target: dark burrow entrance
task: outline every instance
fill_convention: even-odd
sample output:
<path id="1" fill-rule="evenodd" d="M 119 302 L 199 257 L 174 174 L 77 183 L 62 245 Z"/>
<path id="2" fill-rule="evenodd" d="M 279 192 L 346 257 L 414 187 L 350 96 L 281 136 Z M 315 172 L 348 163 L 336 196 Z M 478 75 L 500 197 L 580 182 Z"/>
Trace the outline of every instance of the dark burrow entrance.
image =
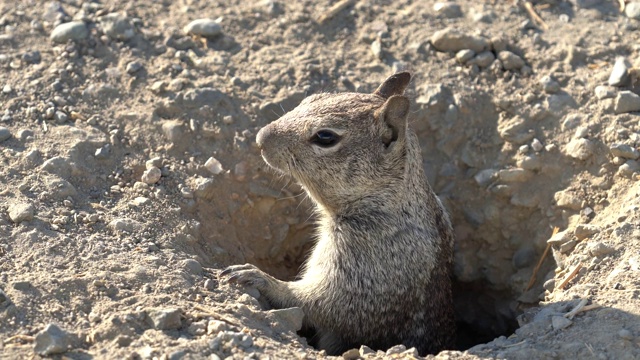
<path id="1" fill-rule="evenodd" d="M 456 348 L 450 350 L 466 350 L 476 345 L 489 342 L 498 337 L 512 335 L 518 326 L 516 317 L 519 313 L 516 299 L 518 295 L 506 290 L 498 290 L 483 281 L 463 282 L 454 279 L 453 286 L 454 305 L 456 314 L 457 338 Z M 308 254 L 310 249 L 310 243 L 302 249 L 298 249 L 295 255 L 285 256 L 285 261 L 280 264 L 256 264 L 262 269 L 283 280 L 293 280 L 304 259 L 304 254 Z M 308 337 L 313 336 L 313 332 L 303 332 L 298 334 L 307 338 L 309 344 L 313 346 L 313 341 Z M 513 269 L 504 269 L 509 272 Z"/>

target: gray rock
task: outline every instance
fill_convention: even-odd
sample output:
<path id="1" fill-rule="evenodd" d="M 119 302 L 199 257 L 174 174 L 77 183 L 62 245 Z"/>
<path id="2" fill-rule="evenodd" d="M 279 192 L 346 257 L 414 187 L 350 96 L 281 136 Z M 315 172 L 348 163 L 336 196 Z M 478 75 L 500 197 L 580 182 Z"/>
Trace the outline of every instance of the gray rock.
<path id="1" fill-rule="evenodd" d="M 560 89 L 560 84 L 552 78 L 549 76 L 545 76 L 540 79 L 540 84 L 542 88 L 546 93 L 551 94 L 557 93 Z"/>
<path id="2" fill-rule="evenodd" d="M 462 17 L 462 11 L 460 5 L 456 4 L 457 3 L 446 1 L 448 2 L 436 2 L 433 7 L 433 8 L 437 15 L 446 18 L 455 18 Z"/>
<path id="3" fill-rule="evenodd" d="M 35 341 L 34 351 L 40 355 L 45 356 L 63 353 L 67 351 L 71 343 L 71 338 L 67 333 L 55 324 L 48 324 L 44 329 L 36 334 Z"/>
<path id="4" fill-rule="evenodd" d="M 360 355 L 363 357 L 366 355 L 371 354 L 375 354 L 375 351 L 369 347 L 365 345 L 362 345 L 359 350 Z"/>
<path id="5" fill-rule="evenodd" d="M 48 22 L 53 23 L 60 19 L 63 19 L 69 16 L 64 9 L 59 1 L 50 1 L 45 5 L 44 12 L 42 18 Z"/>
<path id="6" fill-rule="evenodd" d="M 77 191 L 73 185 L 67 181 L 63 179 L 57 178 L 47 179 L 45 182 L 47 190 L 50 194 L 51 198 L 55 200 L 63 200 L 69 197 L 77 197 Z"/>
<path id="7" fill-rule="evenodd" d="M 547 243 L 554 245 L 561 245 L 571 240 L 572 238 L 570 233 L 567 230 L 557 233 L 547 240 Z M 556 193 L 554 197 L 559 206 L 566 207 L 566 204 L 563 198 L 568 195 L 572 196 L 564 191 Z M 568 200 L 571 201 L 570 207 L 573 207 L 575 205 L 573 203 L 577 201 L 577 207 L 579 208 L 581 207 L 579 199 L 572 197 Z M 559 204 L 563 201 L 562 205 Z"/>
<path id="8" fill-rule="evenodd" d="M 68 158 L 57 156 L 47 160 L 42 164 L 41 168 L 46 171 L 50 173 L 55 174 L 62 176 L 68 176 L 71 174 L 73 166 L 71 160 Z"/>
<path id="9" fill-rule="evenodd" d="M 533 174 L 529 171 L 524 169 L 516 168 L 510 169 L 503 169 L 498 172 L 498 177 L 501 181 L 506 182 L 523 182 L 528 180 Z"/>
<path id="10" fill-rule="evenodd" d="M 386 351 L 386 355 L 388 356 L 402 353 L 407 350 L 405 345 L 400 345 L 402 344 L 393 346 Z"/>
<path id="11" fill-rule="evenodd" d="M 166 330 L 177 329 L 182 326 L 182 319 L 181 321 L 182 310 L 177 308 L 168 308 L 164 309 L 150 309 L 146 311 L 148 320 L 150 324 L 154 329 L 161 330 Z"/>
<path id="12" fill-rule="evenodd" d="M 183 31 L 187 34 L 205 37 L 208 38 L 213 38 L 218 36 L 222 33 L 222 29 L 219 23 L 214 20 L 204 18 L 206 19 L 198 19 L 191 22 L 184 27 Z"/>
<path id="13" fill-rule="evenodd" d="M 70 40 L 77 41 L 83 40 L 89 36 L 89 32 L 84 22 L 80 21 L 72 21 L 72 22 L 60 24 L 61 25 L 56 26 L 52 32 L 50 37 L 53 42 L 60 43 L 65 43 Z"/>
<path id="14" fill-rule="evenodd" d="M 607 255 L 615 251 L 615 249 L 610 246 L 598 241 L 599 242 L 590 243 L 587 248 L 590 255 L 594 257 L 599 257 Z"/>
<path id="15" fill-rule="evenodd" d="M 447 28 L 436 32 L 432 36 L 430 40 L 432 44 L 438 51 L 449 52 L 456 52 L 465 49 L 470 49 L 477 53 L 479 53 L 489 49 L 490 45 L 488 39 L 478 36 L 463 34 L 451 28 Z"/>
<path id="16" fill-rule="evenodd" d="M 135 34 L 135 29 L 131 22 L 129 18 L 125 16 L 118 13 L 111 13 L 106 15 L 99 18 L 99 22 L 105 35 L 112 39 L 117 40 L 125 41 L 131 39 Z"/>
<path id="17" fill-rule="evenodd" d="M 486 186 L 488 185 L 496 178 L 498 171 L 494 169 L 486 169 L 479 171 L 475 176 L 474 174 L 474 179 L 477 183 L 478 185 L 482 186 Z"/>
<path id="18" fill-rule="evenodd" d="M 493 63 L 495 59 L 495 55 L 490 51 L 485 51 L 478 54 L 472 59 L 467 63 L 471 65 L 476 65 L 482 68 L 484 68 L 488 67 Z"/>
<path id="19" fill-rule="evenodd" d="M 8 208 L 8 214 L 11 221 L 17 224 L 26 221 L 30 221 L 33 219 L 35 210 L 33 205 L 29 203 L 17 202 L 12 204 Z"/>
<path id="20" fill-rule="evenodd" d="M 525 64 L 524 60 L 519 56 L 509 51 L 505 50 L 498 53 L 498 58 L 502 63 L 505 70 L 518 70 L 522 68 Z"/>
<path id="21" fill-rule="evenodd" d="M 552 316 L 551 321 L 552 321 L 552 325 L 554 330 L 561 330 L 566 328 L 572 324 L 572 321 L 568 319 L 563 316 Z"/>
<path id="22" fill-rule="evenodd" d="M 456 59 L 459 63 L 464 64 L 468 62 L 470 60 L 475 56 L 475 52 L 472 50 L 468 49 L 464 49 L 459 51 L 456 53 Z"/>
<path id="23" fill-rule="evenodd" d="M 558 207 L 562 207 L 571 209 L 578 210 L 582 208 L 582 200 L 578 197 L 572 193 L 568 191 L 559 191 L 554 194 L 554 199 Z"/>
<path id="24" fill-rule="evenodd" d="M 353 349 L 348 350 L 341 355 L 342 359 L 343 360 L 357 360 L 361 358 L 358 349 L 353 348 Z"/>
<path id="25" fill-rule="evenodd" d="M 382 59 L 383 55 L 382 43 L 380 39 L 376 38 L 370 45 L 371 51 L 375 58 L 380 59 Z"/>
<path id="26" fill-rule="evenodd" d="M 151 185 L 156 183 L 160 180 L 162 173 L 160 169 L 158 168 L 154 167 L 148 169 L 144 171 L 141 177 L 141 181 L 147 184 Z"/>
<path id="27" fill-rule="evenodd" d="M 173 120 L 169 121 L 163 122 L 162 129 L 167 139 L 173 143 L 179 142 L 184 132 L 183 125 L 182 121 L 178 120 Z"/>
<path id="28" fill-rule="evenodd" d="M 601 231 L 600 227 L 595 225 L 587 224 L 578 224 L 574 230 L 574 234 L 578 240 L 582 240 Z"/>
<path id="29" fill-rule="evenodd" d="M 598 99 L 603 100 L 601 99 L 613 98 L 616 96 L 616 92 L 615 88 L 608 86 L 602 85 L 598 85 L 600 86 L 596 86 L 595 91 L 594 89 L 595 94 Z"/>
<path id="30" fill-rule="evenodd" d="M 298 307 L 294 307 L 290 308 L 267 311 L 276 319 L 276 321 L 280 324 L 287 329 L 293 332 L 297 332 L 302 328 L 302 324 L 304 316 L 304 313 L 302 309 Z"/>
<path id="31" fill-rule="evenodd" d="M 137 61 L 131 61 L 133 62 L 129 62 L 126 66 L 126 72 L 130 74 L 133 74 L 137 72 L 142 69 L 143 66 L 141 62 Z"/>
<path id="32" fill-rule="evenodd" d="M 608 81 L 608 85 L 613 86 L 625 86 L 629 79 L 628 69 L 631 68 L 631 64 L 623 57 L 617 57 L 613 68 Z"/>
<path id="33" fill-rule="evenodd" d="M 610 147 L 611 154 L 614 156 L 621 157 L 627 159 L 637 160 L 640 156 L 640 151 L 633 147 L 629 145 L 625 144 L 612 144 Z"/>
<path id="34" fill-rule="evenodd" d="M 636 19 L 640 19 L 640 2 L 632 2 L 625 5 L 625 15 L 629 18 Z"/>
<path id="35" fill-rule="evenodd" d="M 15 290 L 24 291 L 28 291 L 34 288 L 30 281 L 24 280 L 19 280 L 17 281 L 12 282 L 12 286 Z"/>
<path id="36" fill-rule="evenodd" d="M 192 274 L 195 275 L 201 276 L 203 271 L 202 266 L 199 262 L 193 259 L 186 259 L 181 262 L 181 266 L 187 271 Z"/>
<path id="37" fill-rule="evenodd" d="M 54 120 L 59 124 L 61 124 L 67 121 L 69 117 L 68 116 L 65 112 L 59 110 L 54 112 Z"/>
<path id="38" fill-rule="evenodd" d="M 498 53 L 502 51 L 507 50 L 507 48 L 509 40 L 504 36 L 497 36 L 492 38 L 491 38 L 490 42 L 491 44 L 491 48 L 496 52 L 494 53 Z"/>
<path id="39" fill-rule="evenodd" d="M 41 60 L 41 54 L 39 51 L 35 50 L 36 51 L 29 51 L 24 53 L 21 57 L 24 62 L 28 64 L 36 64 L 40 62 Z"/>
<path id="40" fill-rule="evenodd" d="M 532 141 L 531 145 L 532 149 L 536 152 L 539 152 L 543 150 L 544 148 L 543 144 L 536 138 L 535 137 Z"/>
<path id="41" fill-rule="evenodd" d="M 0 142 L 2 142 L 10 138 L 12 135 L 9 129 L 5 127 L 1 127 L 0 125 Z"/>
<path id="42" fill-rule="evenodd" d="M 584 160 L 590 158 L 593 154 L 595 150 L 595 146 L 593 142 L 588 139 L 582 138 L 577 139 L 572 139 L 566 146 L 565 151 L 567 155 L 575 159 Z"/>
<path id="43" fill-rule="evenodd" d="M 633 160 L 628 160 L 623 164 L 619 166 L 618 170 L 618 174 L 624 177 L 630 178 L 631 177 L 636 173 L 640 171 L 640 165 L 637 161 Z"/>
<path id="44" fill-rule="evenodd" d="M 132 219 L 126 218 L 118 218 L 109 222 L 108 226 L 112 229 L 117 232 L 123 232 L 132 233 L 142 227 L 140 223 Z"/>
<path id="45" fill-rule="evenodd" d="M 614 110 L 615 114 L 634 112 L 640 111 L 640 96 L 630 91 L 626 90 L 624 91 L 620 91 L 616 97 L 614 103 Z"/>
<path id="46" fill-rule="evenodd" d="M 634 336 L 633 336 L 632 332 L 626 329 L 622 329 L 618 331 L 618 336 L 623 339 L 626 340 L 633 340 Z"/>

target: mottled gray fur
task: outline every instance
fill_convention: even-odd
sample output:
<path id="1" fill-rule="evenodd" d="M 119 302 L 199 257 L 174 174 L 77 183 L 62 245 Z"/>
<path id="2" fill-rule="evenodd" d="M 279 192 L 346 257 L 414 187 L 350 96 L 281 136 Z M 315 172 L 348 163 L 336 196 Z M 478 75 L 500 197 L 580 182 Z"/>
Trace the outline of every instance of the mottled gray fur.
<path id="1" fill-rule="evenodd" d="M 319 214 L 317 243 L 298 280 L 290 282 L 280 281 L 249 264 L 229 267 L 223 273 L 230 281 L 257 288 L 274 308 L 301 307 L 305 314 L 305 325 L 316 330 L 319 347 L 334 355 L 364 345 L 383 350 L 398 344 L 414 347 L 422 354 L 436 352 L 453 346 L 455 334 L 452 304 L 450 276 L 453 240 L 450 222 L 442 205 L 426 181 L 418 139 L 407 123 L 410 101 L 402 95 L 410 79 L 410 73 L 399 73 L 390 77 L 372 94 L 349 93 L 313 95 L 305 99 L 298 107 L 265 127 L 258 133 L 257 140 L 265 160 L 270 166 L 295 178 L 315 203 Z M 314 137 L 321 129 L 339 135 L 338 143 L 327 148 L 314 143 Z"/>

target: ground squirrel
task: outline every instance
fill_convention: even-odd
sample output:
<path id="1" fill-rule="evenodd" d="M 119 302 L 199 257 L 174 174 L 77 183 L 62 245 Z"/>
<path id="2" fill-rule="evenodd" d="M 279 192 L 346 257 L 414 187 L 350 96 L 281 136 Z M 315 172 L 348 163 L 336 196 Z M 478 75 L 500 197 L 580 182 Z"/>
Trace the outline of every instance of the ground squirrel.
<path id="1" fill-rule="evenodd" d="M 402 72 L 389 77 L 373 94 L 351 93 L 319 94 L 308 97 L 295 109 L 261 129 L 257 136 L 257 143 L 268 165 L 296 179 L 316 205 L 318 220 L 317 244 L 306 262 L 298 280 L 290 282 L 280 281 L 249 264 L 229 267 L 221 273 L 228 281 L 256 288 L 274 308 L 301 307 L 305 314 L 305 325 L 315 330 L 316 345 L 332 355 L 364 345 L 383 350 L 398 344 L 417 348 L 421 354 L 436 352 L 454 346 L 455 328 L 451 293 L 452 229 L 446 211 L 426 181 L 418 138 L 407 125 L 410 102 L 403 94 L 411 78 L 410 73 Z"/>

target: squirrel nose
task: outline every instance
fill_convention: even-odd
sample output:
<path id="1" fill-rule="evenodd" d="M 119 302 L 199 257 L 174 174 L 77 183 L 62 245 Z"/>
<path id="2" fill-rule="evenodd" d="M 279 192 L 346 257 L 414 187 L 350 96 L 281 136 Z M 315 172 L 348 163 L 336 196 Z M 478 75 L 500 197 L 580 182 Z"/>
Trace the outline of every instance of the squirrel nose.
<path id="1" fill-rule="evenodd" d="M 269 125 L 268 125 L 259 130 L 259 131 L 256 137 L 256 142 L 259 148 L 262 149 L 264 145 L 266 139 L 269 135 L 271 131 Z"/>

